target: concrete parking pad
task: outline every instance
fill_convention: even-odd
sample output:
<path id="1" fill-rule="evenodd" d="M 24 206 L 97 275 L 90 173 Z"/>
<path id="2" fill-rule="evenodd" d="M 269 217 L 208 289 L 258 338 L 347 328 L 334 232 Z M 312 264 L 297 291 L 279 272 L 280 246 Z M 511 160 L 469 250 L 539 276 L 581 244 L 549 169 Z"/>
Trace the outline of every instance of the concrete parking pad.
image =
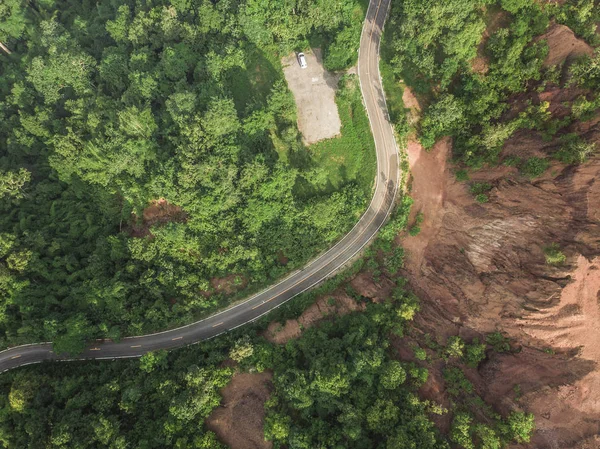
<path id="1" fill-rule="evenodd" d="M 330 73 L 323 68 L 322 57 L 320 49 L 305 52 L 307 68 L 301 69 L 294 53 L 282 59 L 283 70 L 289 87 L 294 96 L 298 111 L 298 127 L 303 137 L 304 143 L 308 145 L 324 139 L 335 137 L 340 134 L 341 124 L 335 100 L 335 93 L 340 75 Z"/>

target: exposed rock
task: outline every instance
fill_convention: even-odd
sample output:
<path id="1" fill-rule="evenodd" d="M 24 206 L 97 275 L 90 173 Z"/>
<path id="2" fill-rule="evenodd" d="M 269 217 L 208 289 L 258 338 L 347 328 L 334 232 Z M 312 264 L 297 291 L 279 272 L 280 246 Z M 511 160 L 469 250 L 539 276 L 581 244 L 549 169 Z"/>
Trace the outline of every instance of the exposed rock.
<path id="1" fill-rule="evenodd" d="M 583 40 L 576 37 L 572 30 L 566 26 L 558 24 L 553 24 L 545 34 L 538 39 L 542 40 L 546 40 L 548 44 L 549 52 L 544 62 L 544 66 L 549 67 L 560 63 L 564 61 L 577 56 L 593 54 L 593 48 Z"/>
<path id="2" fill-rule="evenodd" d="M 413 176 L 412 193 L 415 200 L 415 212 L 423 212 L 424 218 L 419 235 L 406 237 L 402 244 L 408 252 L 405 272 L 415 291 L 422 299 L 422 311 L 417 318 L 417 326 L 442 340 L 452 334 L 484 333 L 501 330 L 524 346 L 520 354 L 493 356 L 473 379 L 483 397 L 504 412 L 518 405 L 536 416 L 537 430 L 529 448 L 589 447 L 600 432 L 600 376 L 597 365 L 600 360 L 600 202 L 600 158 L 598 154 L 581 166 L 566 166 L 556 163 L 541 177 L 532 181 L 518 174 L 516 169 L 502 166 L 484 169 L 472 175 L 472 182 L 486 181 L 493 185 L 487 204 L 476 204 L 467 184 L 457 182 L 447 162 L 450 152 L 449 141 L 442 141 L 430 153 L 426 152 L 415 142 L 409 143 L 409 159 Z M 533 132 L 515 134 L 506 146 L 506 152 L 523 156 L 546 155 L 552 147 Z M 547 265 L 543 248 L 552 243 L 558 244 L 567 257 L 566 265 L 558 267 Z M 597 121 L 585 128 L 586 139 L 600 142 L 600 128 Z M 518 384 L 523 396 L 519 401 L 510 391 Z"/>

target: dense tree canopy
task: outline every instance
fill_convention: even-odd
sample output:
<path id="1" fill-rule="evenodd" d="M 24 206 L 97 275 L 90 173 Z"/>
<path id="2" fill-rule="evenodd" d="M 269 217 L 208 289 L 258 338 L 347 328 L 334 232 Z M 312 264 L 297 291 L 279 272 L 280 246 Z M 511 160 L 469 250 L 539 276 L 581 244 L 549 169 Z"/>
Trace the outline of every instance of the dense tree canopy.
<path id="1" fill-rule="evenodd" d="M 334 2 L 210 0 L 150 1 L 11 0 L 0 5 L 0 40 L 13 51 L 10 55 L 0 52 L 0 234 L 4 243 L 0 263 L 0 344 L 56 339 L 59 349 L 76 350 L 85 338 L 141 332 L 187 321 L 224 303 L 224 292 L 216 287 L 219 279 L 234 275 L 240 285 L 256 288 L 302 263 L 347 231 L 365 206 L 371 189 L 350 176 L 334 188 L 319 181 L 327 173 L 302 143 L 296 125 L 295 103 L 283 79 L 278 55 L 316 40 L 325 45 L 326 62 L 331 47 L 334 69 L 353 63 L 363 11 L 356 0 Z M 164 220 L 139 237 L 134 230 L 142 226 L 143 209 L 159 198 L 181 209 L 178 220 Z M 338 36 L 346 44 L 345 58 L 339 58 Z M 371 152 L 370 144 L 351 151 Z M 328 216 L 321 210 L 336 210 Z"/>

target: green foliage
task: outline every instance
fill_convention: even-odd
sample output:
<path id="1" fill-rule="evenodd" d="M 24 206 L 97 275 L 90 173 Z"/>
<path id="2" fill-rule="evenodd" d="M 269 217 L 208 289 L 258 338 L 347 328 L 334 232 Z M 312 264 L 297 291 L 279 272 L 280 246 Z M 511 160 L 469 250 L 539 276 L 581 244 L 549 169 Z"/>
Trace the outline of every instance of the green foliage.
<path id="1" fill-rule="evenodd" d="M 479 194 L 475 196 L 475 200 L 479 203 L 485 203 L 489 201 L 489 199 L 488 195 L 484 194 Z"/>
<path id="2" fill-rule="evenodd" d="M 508 417 L 505 423 L 500 428 L 506 439 L 515 441 L 519 443 L 527 443 L 530 441 L 530 437 L 535 427 L 535 422 L 533 414 L 521 412 L 512 412 Z"/>
<path id="3" fill-rule="evenodd" d="M 454 396 L 458 396 L 462 394 L 469 394 L 473 392 L 473 386 L 471 382 L 467 379 L 461 369 L 457 367 L 450 367 L 444 369 L 443 374 L 449 393 Z"/>
<path id="4" fill-rule="evenodd" d="M 431 149 L 437 140 L 442 137 L 448 135 L 452 135 L 463 128 L 466 124 L 464 104 L 451 94 L 446 94 L 434 103 L 425 111 L 423 119 L 421 121 L 421 142 L 426 149 Z"/>
<path id="5" fill-rule="evenodd" d="M 16 172 L 0 172 L 0 199 L 7 197 L 15 199 L 23 198 L 23 188 L 25 184 L 31 180 L 31 173 L 22 167 Z"/>
<path id="6" fill-rule="evenodd" d="M 0 5 L 0 42 L 11 45 L 10 43 L 23 37 L 26 32 L 28 19 L 26 13 L 26 4 L 25 0 L 4 0 Z"/>
<path id="7" fill-rule="evenodd" d="M 576 134 L 567 134 L 561 140 L 562 146 L 554 155 L 555 158 L 566 164 L 580 164 L 585 162 L 589 157 L 592 154 L 596 151 L 596 144 L 593 142 L 587 142 Z"/>
<path id="8" fill-rule="evenodd" d="M 413 224 L 409 230 L 409 235 L 414 236 L 418 235 L 421 229 L 420 228 L 421 223 L 423 222 L 424 216 L 422 212 L 418 212 L 416 216 Z"/>
<path id="9" fill-rule="evenodd" d="M 137 447 L 150 449 L 175 448 L 221 448 L 214 435 L 205 428 L 204 420 L 220 402 L 219 390 L 230 381 L 232 369 L 219 367 L 225 355 L 223 341 L 218 344 L 213 343 L 209 353 L 204 352 L 208 347 L 188 349 L 167 356 L 165 351 L 145 355 L 141 360 L 106 362 L 101 364 L 83 363 L 55 364 L 7 373 L 0 384 L 2 392 L 0 403 L 3 417 L 0 426 L 2 445 L 6 447 L 56 448 L 75 447 L 80 449 Z"/>
<path id="10" fill-rule="evenodd" d="M 167 357 L 168 353 L 164 350 L 160 350 L 158 351 L 152 351 L 147 353 L 140 358 L 140 369 L 146 373 L 150 373 L 158 368 L 165 368 L 167 364 Z"/>
<path id="11" fill-rule="evenodd" d="M 487 346 L 483 343 L 480 343 L 478 338 L 474 338 L 471 344 L 466 345 L 464 351 L 463 358 L 467 366 L 474 368 L 478 367 L 479 363 L 485 359 L 486 355 L 485 351 Z"/>
<path id="12" fill-rule="evenodd" d="M 600 109 L 600 94 L 595 97 L 592 96 L 590 100 L 586 95 L 581 95 L 573 102 L 572 107 L 572 114 L 575 119 L 583 121 L 588 120 L 592 118 L 597 110 Z"/>
<path id="13" fill-rule="evenodd" d="M 254 348 L 249 338 L 246 336 L 237 340 L 232 348 L 229 353 L 229 357 L 235 361 L 240 362 L 247 358 L 252 356 L 254 352 Z"/>
<path id="14" fill-rule="evenodd" d="M 471 434 L 471 427 L 473 419 L 468 413 L 457 413 L 453 419 L 449 436 L 451 441 L 465 449 L 475 449 L 475 445 L 473 442 Z"/>
<path id="15" fill-rule="evenodd" d="M 455 0 L 443 2 L 405 0 L 392 4 L 388 30 L 390 53 L 384 55 L 391 65 L 393 72 L 429 102 L 420 123 L 420 139 L 425 148 L 431 148 L 438 139 L 446 135 L 454 137 L 455 154 L 470 167 L 478 168 L 487 163 L 496 163 L 504 142 L 520 128 L 535 127 L 550 135 L 557 131 L 553 129 L 546 129 L 550 116 L 534 106 L 515 119 L 506 122 L 500 121 L 507 106 L 506 101 L 511 95 L 522 92 L 543 76 L 542 64 L 548 50 L 545 42 L 533 40 L 547 28 L 550 17 L 549 8 L 542 8 L 535 2 L 516 0 L 505 0 L 494 6 L 486 0 L 470 2 Z M 478 50 L 486 25 L 486 17 L 499 12 L 498 7 L 509 13 L 505 22 L 486 41 L 479 55 Z M 485 74 L 472 72 L 471 62 L 477 55 L 486 57 L 488 68 Z"/>
<path id="16" fill-rule="evenodd" d="M 575 0 L 562 3 L 552 3 L 548 5 L 552 8 L 555 8 L 554 15 L 557 22 L 565 25 L 572 29 L 575 33 L 582 37 L 592 44 L 596 46 L 600 45 L 600 38 L 596 31 L 596 26 L 600 19 L 600 12 L 598 8 L 598 2 L 595 0 Z"/>
<path id="17" fill-rule="evenodd" d="M 502 353 L 511 351 L 510 340 L 505 337 L 499 332 L 494 332 L 487 335 L 485 340 L 487 344 L 491 346 L 497 352 Z"/>
<path id="18" fill-rule="evenodd" d="M 600 51 L 597 50 L 593 56 L 582 56 L 569 67 L 569 73 L 570 77 L 568 85 L 575 85 L 584 88 L 588 88 L 596 91 L 600 85 Z"/>
<path id="19" fill-rule="evenodd" d="M 421 361 L 425 361 L 427 358 L 427 353 L 425 349 L 415 345 L 413 348 L 412 347 L 416 359 Z"/>
<path id="20" fill-rule="evenodd" d="M 549 265 L 553 265 L 558 266 L 563 265 L 566 261 L 566 255 L 560 250 L 560 246 L 556 243 L 552 243 L 544 248 L 544 252 L 546 263 Z"/>
<path id="21" fill-rule="evenodd" d="M 369 304 L 365 313 L 347 315 L 306 330 L 300 339 L 290 341 L 283 347 L 273 347 L 275 391 L 266 420 L 266 436 L 274 441 L 276 447 L 377 447 L 387 441 L 395 441 L 402 448 L 401 442 L 421 448 L 447 448 L 427 416 L 428 404 L 418 399 L 408 378 L 423 377 L 422 370 L 390 359 L 386 349 L 389 345 L 388 334 L 399 318 L 394 318 L 393 303 L 384 305 Z M 424 370 L 425 380 L 428 373 Z"/>
<path id="22" fill-rule="evenodd" d="M 460 182 L 464 182 L 469 180 L 470 178 L 467 170 L 463 169 L 462 169 L 455 171 L 455 176 L 457 181 Z"/>
<path id="23" fill-rule="evenodd" d="M 357 0 L 311 3 L 246 0 L 239 2 L 182 1 L 124 2 L 99 1 L 93 5 L 73 0 L 34 2 L 11 0 L 0 3 L 0 41 L 11 46 L 12 56 L 1 58 L 0 83 L 0 233 L 12 235 L 11 251 L 0 262 L 0 346 L 37 341 L 55 340 L 59 351 L 76 352 L 87 339 L 146 332 L 185 323 L 211 312 L 297 268 L 349 230 L 366 206 L 375 175 L 375 150 L 356 79 L 345 78 L 337 99 L 343 124 L 342 137 L 308 149 L 303 146 L 297 129 L 295 102 L 286 85 L 280 65 L 281 54 L 321 36 L 327 63 L 340 66 L 354 62 L 365 6 Z M 143 212 L 149 205 L 167 205 L 157 216 Z"/>
<path id="24" fill-rule="evenodd" d="M 448 338 L 444 352 L 445 358 L 459 358 L 463 357 L 465 346 L 464 342 L 460 336 L 452 336 Z"/>
<path id="25" fill-rule="evenodd" d="M 528 177 L 533 179 L 542 175 L 548 168 L 550 164 L 548 160 L 544 158 L 535 157 L 531 157 L 527 159 L 520 169 L 523 174 Z"/>
<path id="26" fill-rule="evenodd" d="M 475 196 L 475 200 L 480 203 L 486 203 L 489 199 L 487 194 L 492 188 L 491 184 L 484 182 L 479 183 L 475 183 L 470 186 L 470 192 Z"/>

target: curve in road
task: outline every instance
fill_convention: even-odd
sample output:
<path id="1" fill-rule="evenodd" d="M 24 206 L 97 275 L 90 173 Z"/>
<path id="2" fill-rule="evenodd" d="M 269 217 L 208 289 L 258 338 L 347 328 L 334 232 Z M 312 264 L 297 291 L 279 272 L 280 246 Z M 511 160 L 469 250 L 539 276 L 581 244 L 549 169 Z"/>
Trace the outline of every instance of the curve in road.
<path id="1" fill-rule="evenodd" d="M 359 52 L 358 72 L 363 99 L 368 115 L 376 147 L 377 159 L 377 172 L 375 193 L 368 208 L 351 231 L 329 250 L 312 261 L 301 270 L 290 275 L 278 283 L 238 304 L 200 321 L 178 328 L 152 334 L 125 338 L 119 342 L 104 340 L 88 346 L 83 353 L 75 357 L 60 355 L 53 352 L 51 343 L 40 343 L 14 347 L 0 352 L 0 372 L 21 366 L 52 360 L 63 360 L 110 359 L 139 357 L 150 351 L 162 349 L 169 350 L 189 345 L 211 338 L 255 320 L 299 294 L 309 289 L 333 274 L 347 263 L 366 245 L 371 241 L 386 220 L 393 207 L 400 178 L 398 152 L 392 127 L 390 123 L 379 71 L 379 50 L 381 35 L 391 0 L 370 0 L 362 31 Z"/>

